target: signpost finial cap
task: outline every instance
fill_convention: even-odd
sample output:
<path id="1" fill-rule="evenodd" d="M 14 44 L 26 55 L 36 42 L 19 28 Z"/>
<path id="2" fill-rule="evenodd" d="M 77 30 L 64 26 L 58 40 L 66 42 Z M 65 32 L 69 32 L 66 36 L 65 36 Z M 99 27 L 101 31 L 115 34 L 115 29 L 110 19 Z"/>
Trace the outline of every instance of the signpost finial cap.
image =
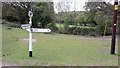
<path id="1" fill-rule="evenodd" d="M 28 15 L 30 18 L 33 17 L 33 13 L 34 12 L 30 11 L 29 10 Z"/>

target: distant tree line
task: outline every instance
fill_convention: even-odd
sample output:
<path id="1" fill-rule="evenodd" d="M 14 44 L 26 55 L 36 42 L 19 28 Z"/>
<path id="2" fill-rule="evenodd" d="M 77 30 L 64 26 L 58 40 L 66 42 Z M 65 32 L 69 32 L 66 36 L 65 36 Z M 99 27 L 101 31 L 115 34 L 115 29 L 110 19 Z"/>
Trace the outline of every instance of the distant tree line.
<path id="1" fill-rule="evenodd" d="M 57 14 L 59 15 L 55 18 L 58 18 L 56 19 L 59 24 L 60 20 L 63 24 L 64 22 L 64 29 L 61 28 L 60 30 L 59 28 L 59 32 L 62 33 L 72 34 L 79 35 L 90 35 L 94 36 L 98 35 L 96 36 L 101 35 L 111 35 L 112 31 L 111 33 L 112 29 L 112 22 L 114 7 L 111 3 L 107 2 L 86 2 L 86 5 L 84 6 L 86 10 L 87 11 L 80 12 L 76 11 L 70 12 L 61 12 Z M 60 11 L 60 8 L 59 9 Z"/>
<path id="2" fill-rule="evenodd" d="M 2 17 L 3 19 L 8 21 L 14 25 L 17 24 L 21 25 L 22 24 L 27 24 L 29 19 L 28 15 L 28 11 L 32 9 L 34 15 L 33 18 L 33 27 L 40 28 L 50 28 L 52 31 L 53 32 L 66 34 L 83 35 L 96 36 L 100 36 L 105 34 L 106 35 L 111 35 L 112 27 L 112 22 L 114 6 L 112 4 L 105 2 L 86 2 L 86 5 L 84 6 L 86 10 L 87 11 L 68 11 L 70 7 L 69 5 L 68 5 L 63 8 L 60 6 L 64 6 L 64 3 L 58 3 L 57 8 L 60 12 L 59 13 L 55 13 L 54 11 L 53 2 L 16 2 L 10 3 L 4 2 L 3 5 L 2 12 Z M 118 19 L 120 16 L 120 10 L 119 8 L 118 15 Z M 118 33 L 120 32 L 117 29 Z M 118 27 L 120 27 L 119 25 Z M 120 8 L 120 5 L 119 6 Z"/>

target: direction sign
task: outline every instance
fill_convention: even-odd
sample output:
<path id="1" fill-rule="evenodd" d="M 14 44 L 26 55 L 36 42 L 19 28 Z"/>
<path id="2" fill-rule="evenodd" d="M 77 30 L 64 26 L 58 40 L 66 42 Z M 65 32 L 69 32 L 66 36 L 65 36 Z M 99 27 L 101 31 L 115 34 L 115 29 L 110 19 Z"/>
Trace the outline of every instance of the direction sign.
<path id="1" fill-rule="evenodd" d="M 22 29 L 26 29 L 30 28 L 30 25 L 28 24 L 23 24 L 21 25 Z"/>
<path id="2" fill-rule="evenodd" d="M 42 32 L 40 33 L 44 32 L 43 33 L 47 32 L 51 32 L 51 30 L 49 29 L 42 29 L 36 28 L 32 28 L 30 29 L 26 29 L 29 33 L 31 29 L 32 32 Z"/>
<path id="3" fill-rule="evenodd" d="M 30 29 L 25 29 L 29 32 L 30 32 Z"/>
<path id="4" fill-rule="evenodd" d="M 44 29 L 32 28 L 32 32 L 51 32 L 51 30 L 49 29 Z"/>

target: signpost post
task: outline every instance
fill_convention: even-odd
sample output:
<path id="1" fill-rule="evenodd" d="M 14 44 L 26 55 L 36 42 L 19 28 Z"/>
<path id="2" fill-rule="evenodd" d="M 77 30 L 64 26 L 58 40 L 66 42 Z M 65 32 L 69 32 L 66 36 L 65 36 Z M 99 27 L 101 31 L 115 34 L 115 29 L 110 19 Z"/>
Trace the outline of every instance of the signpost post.
<path id="1" fill-rule="evenodd" d="M 21 25 L 22 29 L 26 29 L 29 33 L 29 57 L 32 57 L 32 51 L 33 53 L 32 46 L 32 32 L 51 32 L 51 30 L 49 29 L 42 29 L 36 28 L 32 28 L 32 20 L 33 14 L 30 10 L 28 13 L 29 19 L 29 24 L 25 24 Z"/>
<path id="2" fill-rule="evenodd" d="M 29 27 L 30 30 L 29 33 L 29 57 L 32 57 L 32 33 L 31 29 L 32 25 L 32 20 L 33 14 L 30 10 L 28 13 L 28 16 L 30 17 L 29 20 L 30 29 Z"/>

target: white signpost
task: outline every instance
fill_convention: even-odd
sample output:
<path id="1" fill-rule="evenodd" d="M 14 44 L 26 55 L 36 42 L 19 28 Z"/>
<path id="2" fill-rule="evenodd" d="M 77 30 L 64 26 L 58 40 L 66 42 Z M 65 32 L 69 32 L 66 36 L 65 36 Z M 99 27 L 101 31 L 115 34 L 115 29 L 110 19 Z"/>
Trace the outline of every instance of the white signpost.
<path id="1" fill-rule="evenodd" d="M 30 25 L 28 24 L 23 24 L 21 25 L 22 29 L 29 29 L 30 27 Z"/>
<path id="2" fill-rule="evenodd" d="M 49 29 L 43 29 L 35 28 L 31 28 L 32 26 L 32 20 L 33 14 L 30 10 L 28 13 L 29 19 L 29 24 L 25 24 L 21 25 L 22 29 L 26 29 L 29 33 L 29 57 L 32 57 L 32 50 L 33 52 L 32 47 L 32 32 L 44 32 L 42 33 L 47 32 L 51 32 L 51 30 Z"/>
<path id="3" fill-rule="evenodd" d="M 47 32 L 51 32 L 51 30 L 49 29 L 42 29 L 36 28 L 32 28 L 30 29 L 26 29 L 29 33 L 30 31 L 35 32 L 45 32 L 43 33 Z"/>

